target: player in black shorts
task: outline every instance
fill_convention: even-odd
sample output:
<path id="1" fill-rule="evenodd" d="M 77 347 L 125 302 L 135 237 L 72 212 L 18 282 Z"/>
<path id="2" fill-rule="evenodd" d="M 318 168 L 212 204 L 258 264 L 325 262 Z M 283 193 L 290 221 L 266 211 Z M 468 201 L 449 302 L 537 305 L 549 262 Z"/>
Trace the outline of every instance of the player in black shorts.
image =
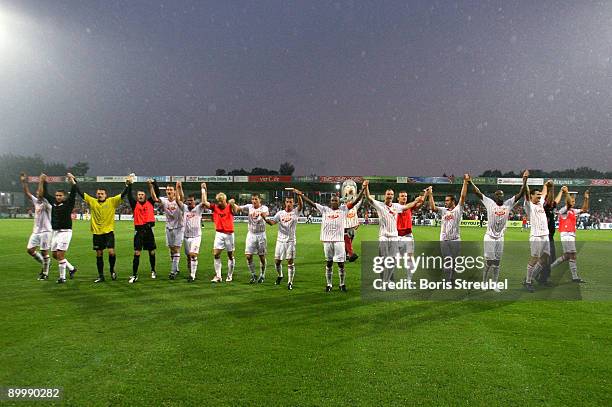
<path id="1" fill-rule="evenodd" d="M 156 244 L 153 228 L 155 224 L 154 199 L 147 197 L 145 191 L 138 189 L 135 199 L 132 192 L 132 178 L 126 179 L 127 190 L 126 194 L 134 216 L 134 222 L 135 228 L 134 243 L 133 273 L 129 280 L 129 283 L 135 283 L 138 279 L 138 271 L 141 252 L 146 249 L 149 253 L 149 258 L 151 269 L 151 278 L 155 280 L 156 276 L 155 266 L 156 260 L 155 254 Z M 159 189 L 154 180 L 147 180 L 149 192 L 154 191 L 159 195 Z"/>

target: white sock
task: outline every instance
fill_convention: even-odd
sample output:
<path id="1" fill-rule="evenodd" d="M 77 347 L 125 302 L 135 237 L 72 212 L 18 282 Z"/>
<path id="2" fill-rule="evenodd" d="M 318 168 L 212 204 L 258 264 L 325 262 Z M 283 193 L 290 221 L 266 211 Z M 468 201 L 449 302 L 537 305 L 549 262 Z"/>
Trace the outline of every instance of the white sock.
<path id="1" fill-rule="evenodd" d="M 414 273 L 414 263 L 412 260 L 412 256 L 411 254 L 408 258 L 407 263 L 407 280 L 410 281 L 411 281 Z"/>
<path id="2" fill-rule="evenodd" d="M 290 264 L 287 266 L 288 274 L 288 283 L 293 283 L 293 281 L 295 273 L 295 266 L 294 264 Z"/>
<path id="3" fill-rule="evenodd" d="M 43 262 L 43 257 L 39 251 L 36 251 L 32 256 L 33 259 L 37 262 L 42 264 Z"/>
<path id="4" fill-rule="evenodd" d="M 532 283 L 533 273 L 535 266 L 536 265 L 532 265 L 528 264 L 527 266 L 527 270 L 526 283 L 530 284 Z"/>
<path id="5" fill-rule="evenodd" d="M 58 265 L 59 269 L 59 276 L 61 279 L 65 279 L 66 277 L 66 260 L 61 260 Z"/>
<path id="6" fill-rule="evenodd" d="M 50 266 L 51 262 L 49 255 L 47 255 L 43 257 L 43 274 L 47 276 L 49 275 Z"/>
<path id="7" fill-rule="evenodd" d="M 482 282 L 486 282 L 490 271 L 492 270 L 493 266 L 491 265 L 485 265 L 483 272 Z"/>
<path id="8" fill-rule="evenodd" d="M 498 282 L 499 278 L 500 267 L 499 265 L 496 265 L 492 266 L 493 281 L 496 283 Z"/>
<path id="9" fill-rule="evenodd" d="M 197 270 L 198 264 L 198 258 L 196 257 L 192 258 L 191 259 L 190 266 L 191 276 L 194 280 L 196 277 Z"/>
<path id="10" fill-rule="evenodd" d="M 276 263 L 275 266 L 275 268 L 277 272 L 278 277 L 283 277 L 282 264 L 283 263 Z"/>
<path id="11" fill-rule="evenodd" d="M 255 271 L 254 262 L 252 260 L 249 262 L 247 262 L 248 268 L 250 273 L 252 277 L 254 277 L 256 276 Z"/>
<path id="12" fill-rule="evenodd" d="M 569 263 L 569 268 L 572 275 L 572 279 L 579 279 L 578 272 L 577 274 L 577 269 L 576 260 L 570 259 L 568 263 Z"/>
<path id="13" fill-rule="evenodd" d="M 76 268 L 67 260 L 69 259 L 64 259 L 66 263 L 66 266 L 69 271 L 72 271 Z"/>
<path id="14" fill-rule="evenodd" d="M 346 277 L 345 268 L 343 267 L 339 267 L 338 271 L 339 273 L 339 277 L 340 283 L 338 284 L 342 285 L 340 286 L 345 285 L 345 275 Z"/>
<path id="15" fill-rule="evenodd" d="M 331 267 L 326 267 L 326 283 L 328 286 L 332 286 L 333 268 Z"/>
<path id="16" fill-rule="evenodd" d="M 178 273 L 180 260 L 180 253 L 176 253 L 172 255 L 171 254 L 172 263 L 172 267 L 171 271 L 175 274 Z"/>
<path id="17" fill-rule="evenodd" d="M 262 262 L 260 266 L 260 278 L 265 278 L 266 266 L 266 262 Z"/>
<path id="18" fill-rule="evenodd" d="M 550 267 L 553 268 L 559 265 L 563 262 L 565 261 L 565 260 L 564 256 L 560 256 L 552 263 Z"/>
<path id="19" fill-rule="evenodd" d="M 228 276 L 229 278 L 233 278 L 234 267 L 235 265 L 235 260 L 233 259 L 228 259 L 227 266 L 228 264 Z"/>
<path id="20" fill-rule="evenodd" d="M 222 264 L 220 258 L 215 258 L 214 261 L 214 266 L 216 277 L 216 278 L 221 279 Z"/>

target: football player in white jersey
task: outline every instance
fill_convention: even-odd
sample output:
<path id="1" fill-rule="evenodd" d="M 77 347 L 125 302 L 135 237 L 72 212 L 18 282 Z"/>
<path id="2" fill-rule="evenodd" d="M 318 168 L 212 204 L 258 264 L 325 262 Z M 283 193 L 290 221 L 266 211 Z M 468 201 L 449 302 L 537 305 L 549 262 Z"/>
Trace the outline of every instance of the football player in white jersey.
<path id="1" fill-rule="evenodd" d="M 288 289 L 292 291 L 295 272 L 295 266 L 294 262 L 296 251 L 296 228 L 298 220 L 303 208 L 303 201 L 301 195 L 297 195 L 298 204 L 296 208 L 294 205 L 294 198 L 290 196 L 285 197 L 285 209 L 278 211 L 272 218 L 267 218 L 263 215 L 266 222 L 270 225 L 278 224 L 278 232 L 275 250 L 275 265 L 277 273 L 276 285 L 280 284 L 283 278 L 282 261 L 287 259 Z"/>
<path id="2" fill-rule="evenodd" d="M 428 189 L 429 202 L 430 208 L 441 216 L 440 245 L 442 258 L 454 258 L 458 256 L 460 251 L 460 223 L 462 218 L 463 208 L 467 194 L 467 186 L 469 178 L 469 174 L 464 174 L 462 188 L 458 204 L 455 197 L 451 194 L 446 195 L 443 208 L 435 205 L 431 185 Z M 454 267 L 449 267 L 444 270 L 448 280 L 453 280 L 454 276 Z M 448 263 L 444 261 L 445 266 Z"/>
<path id="3" fill-rule="evenodd" d="M 259 193 L 253 193 L 251 197 L 251 204 L 246 204 L 238 207 L 240 212 L 248 214 L 248 230 L 245 245 L 245 254 L 249 271 L 251 275 L 250 283 L 263 283 L 265 279 L 266 265 L 267 243 L 265 227 L 266 226 L 265 217 L 269 215 L 269 211 L 267 205 L 262 205 Z M 255 267 L 253 263 L 253 255 L 258 255 L 260 260 L 260 273 L 258 278 L 255 272 Z"/>
<path id="4" fill-rule="evenodd" d="M 187 281 L 190 282 L 195 282 L 198 264 L 198 258 L 201 242 L 202 215 L 206 206 L 202 203 L 197 204 L 195 198 L 195 194 L 190 194 L 187 198 L 184 210 L 184 222 L 185 226 L 184 233 L 184 249 L 190 274 Z"/>
<path id="5" fill-rule="evenodd" d="M 24 173 L 20 173 L 20 181 L 22 185 L 24 194 L 32 203 L 34 207 L 34 227 L 26 248 L 28 254 L 36 261 L 42 265 L 39 275 L 39 280 L 44 280 L 48 279 L 50 264 L 49 250 L 50 250 L 52 232 L 51 217 L 52 206 L 42 195 L 42 191 L 37 191 L 36 196 L 31 193 L 27 181 L 27 175 Z"/>
<path id="6" fill-rule="evenodd" d="M 532 280 L 540 271 L 549 260 L 550 248 L 548 222 L 543 205 L 550 184 L 552 187 L 552 181 L 547 181 L 544 185 L 541 192 L 538 188 L 531 190 L 527 184 L 525 188 L 525 196 L 524 207 L 531 226 L 530 231 L 530 247 L 531 255 L 527 267 L 525 286 L 529 292 L 534 292 L 535 290 L 532 284 Z"/>
<path id="7" fill-rule="evenodd" d="M 589 210 L 589 203 L 590 193 L 587 189 L 584 194 L 583 204 L 580 209 L 575 209 L 575 196 L 569 193 L 567 186 L 563 186 L 555 199 L 557 207 L 561 201 L 562 193 L 564 196 L 566 205 L 558 211 L 559 219 L 559 228 L 563 250 L 563 255 L 559 257 L 551 264 L 551 268 L 559 265 L 565 261 L 568 261 L 570 271 L 572 275 L 572 281 L 578 283 L 584 283 L 585 281 L 581 279 L 577 272 L 576 257 L 576 243 L 575 245 L 577 216 Z"/>
<path id="8" fill-rule="evenodd" d="M 384 202 L 378 201 L 371 196 L 369 189 L 369 185 L 364 182 L 365 186 L 365 195 L 369 202 L 378 213 L 379 223 L 379 255 L 387 257 L 395 257 L 399 254 L 397 220 L 400 213 L 410 210 L 422 204 L 424 197 L 420 196 L 415 199 L 415 201 L 406 204 L 394 203 L 394 191 L 390 189 L 385 190 L 385 198 Z M 390 281 L 393 276 L 394 269 L 386 269 L 382 277 L 384 282 Z"/>
<path id="9" fill-rule="evenodd" d="M 524 194 L 529 173 L 527 170 L 523 174 L 523 182 L 520 191 L 515 195 L 505 201 L 503 191 L 499 190 L 495 191 L 494 195 L 494 199 L 485 196 L 475 184 L 471 178 L 469 180 L 474 192 L 481 200 L 487 211 L 487 230 L 484 236 L 484 254 L 486 265 L 483 271 L 483 282 L 486 282 L 490 272 L 494 283 L 498 282 L 501 257 L 503 253 L 504 241 L 504 236 L 507 226 L 507 222 L 512 209 Z M 499 292 L 499 290 L 495 284 L 494 291 Z"/>
<path id="10" fill-rule="evenodd" d="M 166 217 L 166 241 L 169 248 L 171 259 L 171 270 L 169 275 L 169 279 L 174 280 L 179 272 L 180 254 L 180 250 L 183 242 L 184 234 L 184 196 L 181 182 L 176 182 L 175 186 L 168 184 L 166 187 L 166 197 L 157 197 L 156 193 L 152 190 L 152 197 L 154 201 L 160 203 Z"/>
<path id="11" fill-rule="evenodd" d="M 302 197 L 305 202 L 318 210 L 321 214 L 322 218 L 320 239 L 323 244 L 326 261 L 326 292 L 332 291 L 333 262 L 337 263 L 339 275 L 339 289 L 345 293 L 347 290 L 345 280 L 346 275 L 344 266 L 346 258 L 344 236 L 344 228 L 346 216 L 348 212 L 355 204 L 361 200 L 364 194 L 364 190 L 369 182 L 365 180 L 362 189 L 358 195 L 353 201 L 340 205 L 340 198 L 336 195 L 332 196 L 329 207 L 313 202 L 299 190 L 295 190 L 296 194 Z"/>

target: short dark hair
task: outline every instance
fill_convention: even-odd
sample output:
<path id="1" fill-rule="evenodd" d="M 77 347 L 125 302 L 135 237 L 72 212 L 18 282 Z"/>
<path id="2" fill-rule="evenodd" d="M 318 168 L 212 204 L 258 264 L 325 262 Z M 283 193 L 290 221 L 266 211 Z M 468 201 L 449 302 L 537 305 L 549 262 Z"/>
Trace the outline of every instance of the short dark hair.
<path id="1" fill-rule="evenodd" d="M 175 189 L 175 185 L 171 184 L 167 184 L 166 187 L 167 188 L 171 188 Z"/>
<path id="2" fill-rule="evenodd" d="M 390 191 L 394 193 L 395 193 L 393 189 L 392 188 L 388 188 L 385 190 L 385 194 L 389 191 Z"/>
<path id="3" fill-rule="evenodd" d="M 196 195 L 192 193 L 188 195 L 188 198 L 193 198 L 195 201 Z"/>
<path id="4" fill-rule="evenodd" d="M 67 193 L 65 190 L 61 189 L 57 190 L 56 189 L 56 193 L 60 193 L 64 195 L 68 194 Z"/>
<path id="5" fill-rule="evenodd" d="M 294 200 L 294 197 L 292 196 L 286 196 L 285 199 L 285 201 L 290 200 Z"/>
<path id="6" fill-rule="evenodd" d="M 450 194 L 449 194 L 445 196 L 449 198 L 454 202 L 456 202 L 456 199 L 454 195 Z"/>
<path id="7" fill-rule="evenodd" d="M 261 198 L 260 194 L 258 193 L 252 193 L 251 197 L 254 197 Z"/>
<path id="8" fill-rule="evenodd" d="M 102 187 L 98 187 L 97 189 L 96 187 L 96 191 L 104 191 L 107 195 L 108 193 L 108 192 L 106 188 Z"/>
<path id="9" fill-rule="evenodd" d="M 530 195 L 533 195 L 537 193 L 537 192 L 541 192 L 540 189 L 536 189 L 538 188 L 534 189 L 530 191 Z"/>
<path id="10" fill-rule="evenodd" d="M 405 190 L 401 190 L 397 193 L 400 194 L 404 193 L 408 195 L 408 192 Z"/>

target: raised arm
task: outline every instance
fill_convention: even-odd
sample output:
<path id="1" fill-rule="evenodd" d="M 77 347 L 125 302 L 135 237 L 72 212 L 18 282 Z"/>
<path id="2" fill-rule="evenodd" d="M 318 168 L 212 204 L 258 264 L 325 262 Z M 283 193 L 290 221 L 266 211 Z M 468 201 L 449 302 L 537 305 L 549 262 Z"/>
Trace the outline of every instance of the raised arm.
<path id="1" fill-rule="evenodd" d="M 523 172 L 522 179 L 522 183 L 520 191 L 514 196 L 514 201 L 515 203 L 524 195 L 526 190 L 528 190 L 527 185 L 527 181 L 529 176 L 529 172 L 530 171 L 526 170 Z"/>
<path id="2" fill-rule="evenodd" d="M 423 205 L 424 201 L 424 196 L 422 195 L 420 195 L 416 197 L 415 200 L 405 205 L 404 206 L 404 210 L 406 210 L 410 209 L 415 210 L 419 208 Z"/>
<path id="3" fill-rule="evenodd" d="M 426 195 L 428 195 L 428 201 L 430 209 L 435 212 L 438 212 L 438 209 L 435 203 L 433 196 L 433 188 L 434 187 L 430 186 L 426 189 Z"/>
<path id="4" fill-rule="evenodd" d="M 459 200 L 459 205 L 462 206 L 464 205 L 466 197 L 467 197 L 467 187 L 468 183 L 471 178 L 468 174 L 464 174 L 463 185 L 462 184 L 461 194 Z"/>
<path id="5" fill-rule="evenodd" d="M 297 195 L 298 207 L 298 212 L 299 214 L 303 213 L 304 203 L 303 204 L 303 199 L 302 195 Z"/>
<path id="6" fill-rule="evenodd" d="M 478 197 L 481 201 L 482 200 L 484 196 L 480 190 L 474 183 L 471 177 L 470 176 L 469 182 L 472 187 L 473 191 Z"/>
<path id="7" fill-rule="evenodd" d="M 302 198 L 304 201 L 305 202 L 311 206 L 316 208 L 316 203 L 303 194 L 303 192 L 299 190 L 294 188 L 294 192 L 299 196 L 297 197 L 302 197 Z"/>
<path id="8" fill-rule="evenodd" d="M 71 210 L 74 208 L 77 194 L 81 195 L 83 198 L 83 193 L 79 190 L 76 179 L 71 173 L 68 173 L 67 176 L 68 180 L 71 185 L 70 193 L 67 201 L 68 205 Z"/>
<path id="9" fill-rule="evenodd" d="M 42 195 L 42 197 L 46 199 L 49 203 L 51 203 L 55 202 L 55 198 L 49 194 L 47 186 L 46 177 L 46 173 L 45 175 L 44 173 L 40 175 L 39 180 L 39 185 L 38 189 Z"/>
<path id="10" fill-rule="evenodd" d="M 136 205 L 136 201 L 133 195 L 132 186 L 132 182 L 131 178 L 128 177 L 128 179 L 126 179 L 126 182 L 125 195 L 121 195 L 127 197 L 128 202 L 133 211 Z"/>
<path id="11" fill-rule="evenodd" d="M 584 198 L 583 203 L 581 210 L 583 212 L 588 212 L 589 208 L 590 192 L 589 190 L 586 190 L 584 194 Z"/>
<path id="12" fill-rule="evenodd" d="M 184 202 L 184 194 L 182 186 L 182 182 L 178 181 L 176 182 L 176 186 L 175 188 L 177 192 L 177 201 L 180 206 L 182 206 Z"/>
<path id="13" fill-rule="evenodd" d="M 211 205 L 207 198 L 207 186 L 205 182 L 202 182 L 201 185 L 201 205 L 206 208 L 209 209 Z"/>
<path id="14" fill-rule="evenodd" d="M 557 195 L 554 200 L 554 202 L 558 205 L 560 204 L 562 197 L 563 196 L 567 197 L 568 191 L 568 187 L 566 186 L 562 186 L 562 187 Z"/>
<path id="15" fill-rule="evenodd" d="M 154 202 L 160 202 L 158 195 L 159 193 L 159 188 L 155 188 L 156 184 L 155 180 L 148 179 L 147 182 L 148 187 L 151 198 Z"/>
<path id="16" fill-rule="evenodd" d="M 228 200 L 228 204 L 229 204 L 234 215 L 240 214 L 242 212 L 240 206 L 235 203 L 235 198 L 234 200 L 233 198 Z"/>
<path id="17" fill-rule="evenodd" d="M 33 199 L 33 196 L 30 191 L 29 188 L 27 181 L 27 176 L 26 174 L 22 172 L 20 175 L 20 182 L 22 185 L 23 191 L 26 196 L 31 200 Z M 38 197 L 40 198 L 40 194 Z"/>
<path id="18" fill-rule="evenodd" d="M 350 208 L 351 208 L 355 205 L 363 198 L 364 194 L 365 193 L 369 193 L 367 192 L 368 190 L 369 182 L 370 181 L 367 180 L 363 181 L 362 188 L 358 195 L 356 196 L 354 200 L 346 204 Z"/>
<path id="19" fill-rule="evenodd" d="M 543 184 L 542 193 L 542 197 L 544 197 L 546 203 L 547 202 L 552 203 L 552 197 L 550 197 L 551 199 L 549 200 L 549 195 L 548 197 L 549 191 L 552 191 L 553 183 L 552 179 L 545 182 L 544 186 Z"/>

